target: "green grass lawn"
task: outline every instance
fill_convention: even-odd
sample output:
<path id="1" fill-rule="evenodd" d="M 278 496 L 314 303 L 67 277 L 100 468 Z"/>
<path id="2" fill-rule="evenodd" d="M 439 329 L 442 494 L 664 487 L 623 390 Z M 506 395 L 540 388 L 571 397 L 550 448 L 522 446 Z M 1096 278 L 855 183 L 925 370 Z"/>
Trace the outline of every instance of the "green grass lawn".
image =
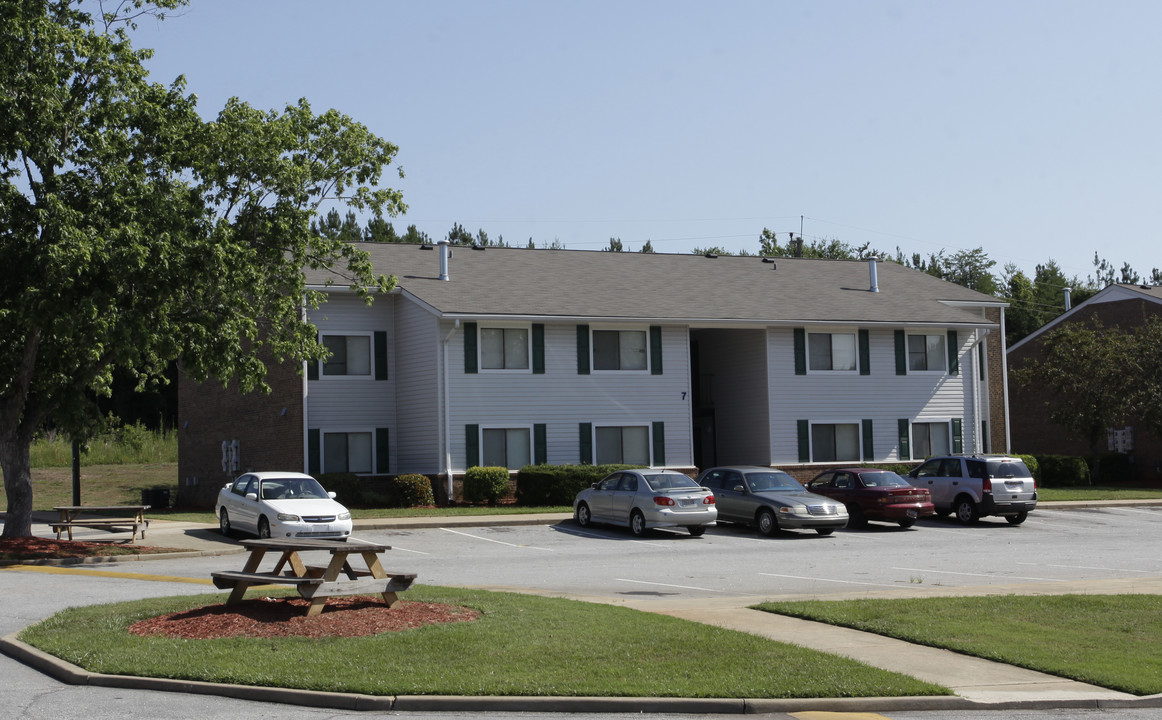
<path id="1" fill-rule="evenodd" d="M 770 698 L 948 695 L 948 689 L 839 657 L 738 632 L 626 608 L 518 594 L 418 586 L 405 593 L 404 600 L 446 603 L 474 608 L 484 614 L 476 621 L 432 626 L 362 638 L 305 638 L 188 640 L 132 636 L 125 629 L 137 620 L 224 602 L 224 594 L 160 598 L 68 609 L 19 633 L 21 640 L 93 672 L 379 695 L 401 694 Z"/>
<path id="2" fill-rule="evenodd" d="M 1162 652 L 1159 648 L 1159 630 L 1162 626 L 1162 597 L 1151 595 L 1099 595 L 1011 596 L 885 600 L 819 601 L 763 603 L 757 609 L 849 627 L 920 644 L 934 646 L 1139 695 L 1162 693 Z"/>
<path id="3" fill-rule="evenodd" d="M 1162 489 L 1150 488 L 1108 487 L 1095 486 L 1093 487 L 1056 488 L 1038 488 L 1038 497 L 1041 502 L 1062 501 L 1128 500 L 1162 500 Z"/>

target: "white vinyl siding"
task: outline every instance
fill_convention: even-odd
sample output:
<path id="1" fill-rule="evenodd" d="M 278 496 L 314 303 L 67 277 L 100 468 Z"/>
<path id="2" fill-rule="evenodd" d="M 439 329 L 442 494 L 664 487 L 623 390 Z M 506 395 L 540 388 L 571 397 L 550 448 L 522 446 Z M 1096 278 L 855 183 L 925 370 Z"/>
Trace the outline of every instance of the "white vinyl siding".
<path id="1" fill-rule="evenodd" d="M 392 348 L 397 346 L 393 325 L 394 296 L 378 297 L 370 307 L 353 294 L 331 293 L 327 301 L 318 308 L 309 312 L 309 317 L 324 338 L 330 335 L 349 337 L 364 336 L 370 341 L 375 331 L 387 331 L 389 380 L 376 381 L 373 374 L 354 376 L 321 376 L 320 381 L 308 382 L 307 413 L 307 427 L 312 428 L 392 428 L 395 423 L 395 395 L 396 381 Z"/>
<path id="2" fill-rule="evenodd" d="M 872 420 L 874 457 L 868 461 L 895 461 L 899 459 L 898 420 L 906 418 L 913 422 L 947 421 L 951 418 L 964 418 L 964 452 L 972 452 L 970 429 L 978 424 L 973 411 L 973 392 L 980 388 L 976 383 L 976 354 L 965 352 L 972 342 L 974 333 L 968 330 L 960 331 L 961 373 L 924 372 L 895 375 L 895 332 L 891 329 L 871 329 L 869 333 L 870 375 L 825 372 L 794 375 L 793 329 L 780 327 L 767 330 L 768 376 L 767 396 L 770 413 L 770 465 L 798 464 L 798 420 L 807 420 L 812 424 L 859 423 L 863 420 Z M 947 338 L 946 330 L 917 333 Z M 947 351 L 942 356 L 947 366 Z"/>
<path id="3" fill-rule="evenodd" d="M 397 346 L 394 379 L 398 389 L 397 415 L 400 420 L 392 436 L 393 470 L 402 473 L 436 474 L 442 468 L 441 445 L 444 429 L 442 422 L 442 397 L 440 390 L 444 359 L 442 340 L 450 328 L 442 328 L 436 317 L 421 307 L 411 302 L 398 302 L 396 316 Z M 463 369 L 461 356 L 453 356 L 451 367 Z"/>

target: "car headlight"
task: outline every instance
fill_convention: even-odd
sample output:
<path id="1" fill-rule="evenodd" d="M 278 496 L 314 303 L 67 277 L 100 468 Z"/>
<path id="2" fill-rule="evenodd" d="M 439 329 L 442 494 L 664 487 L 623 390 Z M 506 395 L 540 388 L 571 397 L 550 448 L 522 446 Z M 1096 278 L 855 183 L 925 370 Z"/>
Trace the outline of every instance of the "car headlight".
<path id="1" fill-rule="evenodd" d="M 799 515 L 806 514 L 806 507 L 799 505 L 794 505 L 790 506 L 779 507 L 779 512 L 782 514 L 788 514 Z"/>
<path id="2" fill-rule="evenodd" d="M 301 522 L 301 518 L 297 515 L 288 513 L 279 513 L 277 516 L 277 520 L 284 522 Z"/>
<path id="3" fill-rule="evenodd" d="M 349 512 L 343 512 L 338 515 L 338 519 L 341 520 L 350 520 L 351 518 L 351 513 Z"/>

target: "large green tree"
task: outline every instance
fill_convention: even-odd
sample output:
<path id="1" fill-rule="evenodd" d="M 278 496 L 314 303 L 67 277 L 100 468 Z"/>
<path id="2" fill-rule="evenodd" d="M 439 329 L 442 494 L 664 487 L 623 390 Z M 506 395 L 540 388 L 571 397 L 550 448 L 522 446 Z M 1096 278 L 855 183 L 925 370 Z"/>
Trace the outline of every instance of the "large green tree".
<path id="1" fill-rule="evenodd" d="M 158 15 L 182 5 L 185 0 L 129 0 L 96 4 L 70 0 L 8 0 L 0 4 L 0 265 L 0 452 L 7 503 L 4 537 L 31 534 L 30 444 L 48 421 L 76 437 L 94 417 L 93 394 L 107 393 L 115 369 L 127 370 L 143 385 L 160 377 L 176 357 L 193 379 L 222 378 L 236 381 L 243 390 L 265 388 L 263 356 L 279 361 L 321 356 L 314 329 L 302 318 L 302 305 L 317 305 L 323 297 L 305 286 L 303 267 L 329 267 L 366 298 L 390 287 L 393 279 L 375 275 L 365 253 L 356 246 L 310 230 L 320 207 L 342 205 L 377 216 L 404 210 L 399 192 L 378 184 L 398 149 L 336 110 L 315 114 L 305 100 L 279 111 L 262 111 L 233 98 L 210 123 L 202 120 L 182 78 L 167 86 L 150 82 L 143 64 L 151 53 L 132 48 L 127 29 L 143 14 Z"/>

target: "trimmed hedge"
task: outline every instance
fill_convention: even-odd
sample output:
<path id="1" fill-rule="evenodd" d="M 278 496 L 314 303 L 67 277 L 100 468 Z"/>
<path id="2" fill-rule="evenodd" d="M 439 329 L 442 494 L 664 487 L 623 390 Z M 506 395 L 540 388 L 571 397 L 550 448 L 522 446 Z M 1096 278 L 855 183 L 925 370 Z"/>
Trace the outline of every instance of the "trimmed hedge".
<path id="1" fill-rule="evenodd" d="M 524 506 L 571 506 L 577 493 L 615 471 L 645 467 L 637 465 L 530 465 L 521 468 L 517 475 L 517 484 L 515 495 L 517 504 Z"/>
<path id="2" fill-rule="evenodd" d="M 1056 455 L 1037 455 L 1036 458 L 1041 476 L 1038 480 L 1039 484 L 1044 487 L 1071 487 L 1091 485 L 1091 480 L 1089 467 L 1085 459 L 1080 457 Z"/>
<path id="3" fill-rule="evenodd" d="M 389 482 L 401 507 L 418 507 L 435 505 L 434 493 L 430 479 L 423 475 L 417 474 L 398 475 Z"/>
<path id="4" fill-rule="evenodd" d="M 474 504 L 486 502 L 490 505 L 495 505 L 500 498 L 508 496 L 510 488 L 510 476 L 507 468 L 494 466 L 475 466 L 467 469 L 463 481 L 463 496 L 465 501 Z"/>
<path id="5" fill-rule="evenodd" d="M 434 495 L 430 480 L 426 476 L 414 474 L 391 477 L 361 477 L 352 473 L 328 473 L 319 475 L 318 479 L 325 489 L 335 492 L 338 501 L 348 507 L 364 508 L 371 507 L 406 507 L 429 506 L 435 504 Z"/>

